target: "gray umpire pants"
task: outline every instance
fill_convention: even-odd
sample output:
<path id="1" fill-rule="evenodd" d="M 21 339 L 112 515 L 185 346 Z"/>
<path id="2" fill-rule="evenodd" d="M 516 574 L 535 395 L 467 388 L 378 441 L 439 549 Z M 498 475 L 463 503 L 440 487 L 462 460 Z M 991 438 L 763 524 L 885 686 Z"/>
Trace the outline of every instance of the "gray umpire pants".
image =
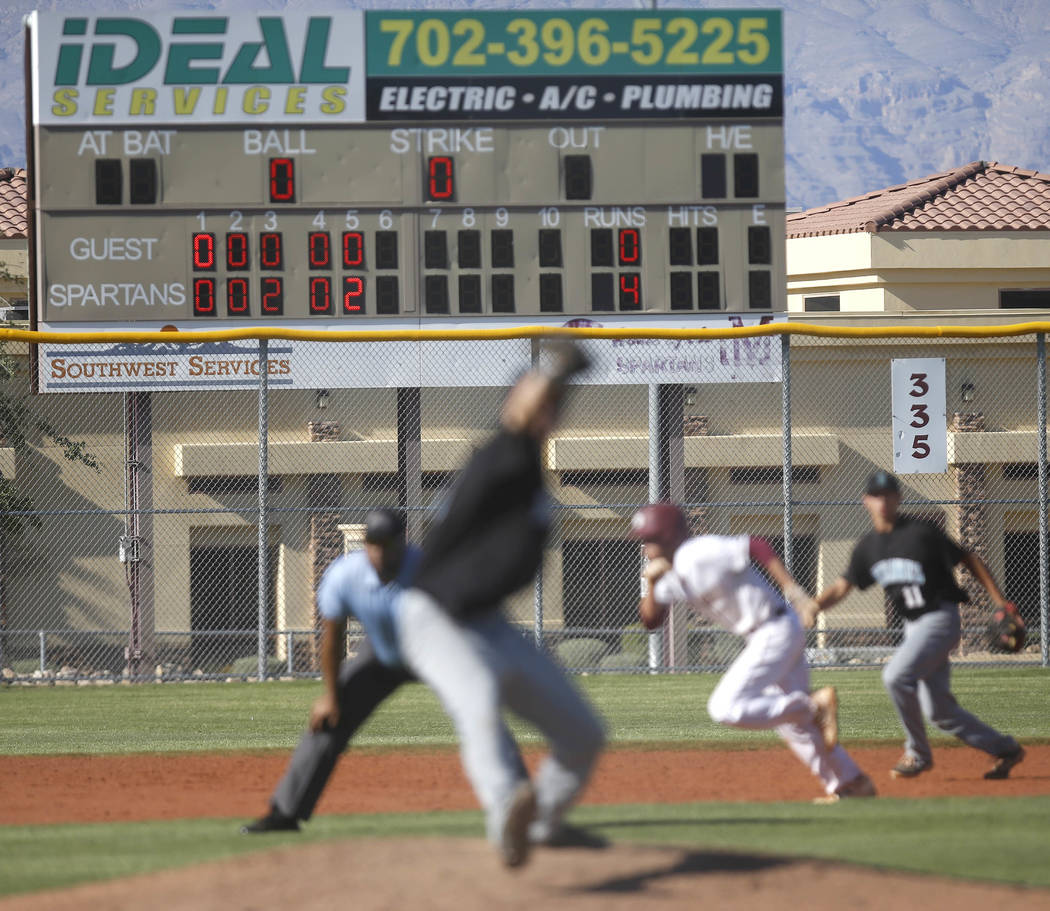
<path id="1" fill-rule="evenodd" d="M 458 622 L 425 593 L 413 589 L 402 596 L 397 624 L 403 656 L 410 669 L 436 693 L 458 732 L 463 768 L 485 812 L 488 839 L 498 843 L 508 801 L 524 776 L 512 744 L 503 737 L 503 706 L 535 725 L 549 741 L 551 752 L 543 761 L 536 776 L 537 818 L 529 836 L 540 842 L 558 829 L 562 816 L 586 782 L 604 742 L 604 728 L 596 715 L 558 665 L 506 621 L 499 610 Z"/>
<path id="2" fill-rule="evenodd" d="M 305 732 L 292 756 L 287 769 L 271 797 L 271 806 L 283 815 L 298 819 L 309 819 L 339 757 L 353 735 L 379 704 L 404 683 L 414 678 L 406 671 L 389 668 L 378 661 L 369 642 L 366 638 L 361 644 L 355 658 L 341 663 L 338 680 L 338 695 L 340 707 L 340 718 L 336 727 L 316 732 L 309 730 Z"/>
<path id="3" fill-rule="evenodd" d="M 941 608 L 904 622 L 903 643 L 883 668 L 882 678 L 906 734 L 905 752 L 923 761 L 933 761 L 923 715 L 939 729 L 958 738 L 968 745 L 992 755 L 999 755 L 1015 750 L 1019 745 L 1014 738 L 999 732 L 961 707 L 950 690 L 950 653 L 959 644 L 961 624 L 958 605 L 946 601 Z"/>

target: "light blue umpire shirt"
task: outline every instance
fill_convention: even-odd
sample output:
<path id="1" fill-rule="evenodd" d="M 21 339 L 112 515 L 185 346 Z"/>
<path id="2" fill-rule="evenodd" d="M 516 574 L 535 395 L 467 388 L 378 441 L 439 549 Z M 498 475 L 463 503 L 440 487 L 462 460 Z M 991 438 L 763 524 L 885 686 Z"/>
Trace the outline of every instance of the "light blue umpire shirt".
<path id="1" fill-rule="evenodd" d="M 317 601 L 320 614 L 327 620 L 337 620 L 353 616 L 361 623 L 370 639 L 378 660 L 386 666 L 401 667 L 403 663 L 396 629 L 401 593 L 410 586 L 417 570 L 421 554 L 419 549 L 410 545 L 406 549 L 402 564 L 396 578 L 384 584 L 364 551 L 356 551 L 337 558 L 326 570 L 318 587 Z"/>

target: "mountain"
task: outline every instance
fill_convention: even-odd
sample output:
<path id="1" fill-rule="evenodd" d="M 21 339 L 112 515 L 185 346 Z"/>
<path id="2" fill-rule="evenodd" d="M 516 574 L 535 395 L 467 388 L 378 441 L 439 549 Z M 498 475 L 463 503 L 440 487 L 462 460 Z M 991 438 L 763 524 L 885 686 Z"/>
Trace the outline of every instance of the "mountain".
<path id="1" fill-rule="evenodd" d="M 785 123 L 787 205 L 807 208 L 847 198 L 980 159 L 1050 172 L 1050 22 L 1046 0 L 784 0 L 786 110 Z M 22 17 L 33 8 L 91 12 L 97 7 L 83 0 L 7 0 L 0 10 L 0 165 L 20 166 L 25 164 Z M 104 0 L 104 10 L 197 9 L 222 11 L 316 9 L 304 0 Z M 347 4 L 381 8 L 437 8 L 578 7 L 579 3 L 410 2 Z M 676 2 L 677 7 L 767 8 L 775 4 L 756 0 L 716 3 Z M 589 7 L 632 8 L 651 4 L 590 1 Z"/>

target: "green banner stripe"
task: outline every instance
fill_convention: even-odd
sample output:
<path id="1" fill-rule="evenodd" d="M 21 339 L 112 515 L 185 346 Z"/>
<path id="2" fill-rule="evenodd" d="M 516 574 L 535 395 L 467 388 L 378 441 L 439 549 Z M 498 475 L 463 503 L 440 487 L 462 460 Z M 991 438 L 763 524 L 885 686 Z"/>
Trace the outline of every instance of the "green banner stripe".
<path id="1" fill-rule="evenodd" d="M 371 11 L 366 13 L 367 71 L 368 76 L 435 77 L 483 75 L 546 75 L 777 74 L 783 72 L 781 11 L 758 8 L 754 10 L 554 10 L 457 12 L 437 11 Z"/>

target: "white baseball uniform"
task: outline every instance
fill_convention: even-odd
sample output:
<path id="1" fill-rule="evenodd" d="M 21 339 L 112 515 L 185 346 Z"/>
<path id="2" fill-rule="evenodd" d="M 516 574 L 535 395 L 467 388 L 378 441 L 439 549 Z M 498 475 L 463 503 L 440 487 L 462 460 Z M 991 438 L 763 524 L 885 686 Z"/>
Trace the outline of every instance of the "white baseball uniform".
<path id="1" fill-rule="evenodd" d="M 814 720 L 814 707 L 809 697 L 809 672 L 805 657 L 805 633 L 795 613 L 750 562 L 750 537 L 705 535 L 685 540 L 674 553 L 671 570 L 654 583 L 653 596 L 660 604 L 685 603 L 700 617 L 746 639 L 746 646 L 728 670 L 709 698 L 708 711 L 714 721 L 746 729 L 775 729 L 800 760 L 821 780 L 828 795 L 863 773 L 841 745 L 829 751 Z"/>

